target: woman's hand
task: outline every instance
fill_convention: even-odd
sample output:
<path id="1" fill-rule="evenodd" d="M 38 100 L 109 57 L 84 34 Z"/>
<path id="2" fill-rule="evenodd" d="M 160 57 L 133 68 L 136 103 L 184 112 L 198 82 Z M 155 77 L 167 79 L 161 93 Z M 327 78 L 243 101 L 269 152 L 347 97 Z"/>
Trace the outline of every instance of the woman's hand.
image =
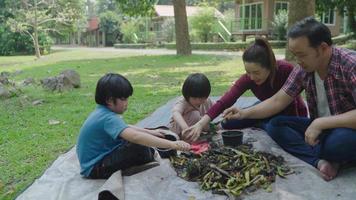
<path id="1" fill-rule="evenodd" d="M 242 119 L 244 118 L 243 113 L 243 109 L 240 109 L 235 107 L 231 107 L 225 110 L 224 111 L 222 115 L 224 119 L 230 120 L 231 119 Z"/>
<path id="2" fill-rule="evenodd" d="M 171 148 L 174 149 L 181 151 L 189 151 L 191 148 L 190 144 L 186 142 L 180 140 L 178 141 L 173 141 L 172 144 Z"/>

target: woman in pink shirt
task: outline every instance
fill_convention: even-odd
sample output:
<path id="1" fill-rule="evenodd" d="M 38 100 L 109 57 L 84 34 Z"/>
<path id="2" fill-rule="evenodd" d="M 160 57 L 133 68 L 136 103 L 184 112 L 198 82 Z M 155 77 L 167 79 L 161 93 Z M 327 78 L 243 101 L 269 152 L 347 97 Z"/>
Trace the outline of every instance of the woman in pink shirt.
<path id="1" fill-rule="evenodd" d="M 200 135 L 204 127 L 212 121 L 226 109 L 232 106 L 243 93 L 248 90 L 251 90 L 254 95 L 261 101 L 263 101 L 278 92 L 285 82 L 293 69 L 293 65 L 285 61 L 280 60 L 276 61 L 275 56 L 268 42 L 262 38 L 256 38 L 254 43 L 244 51 L 243 58 L 246 74 L 242 75 L 234 84 L 208 111 L 201 119 L 198 123 L 187 129 L 183 133 L 183 138 L 187 141 L 195 141 Z M 291 104 L 279 114 L 283 115 L 300 116 L 307 117 L 307 109 L 301 96 L 297 96 Z M 269 120 L 267 119 L 262 120 L 252 119 L 246 119 L 242 120 L 230 120 L 221 124 L 224 129 L 239 129 L 253 126 L 258 123 L 262 123 L 262 129 L 264 124 Z"/>

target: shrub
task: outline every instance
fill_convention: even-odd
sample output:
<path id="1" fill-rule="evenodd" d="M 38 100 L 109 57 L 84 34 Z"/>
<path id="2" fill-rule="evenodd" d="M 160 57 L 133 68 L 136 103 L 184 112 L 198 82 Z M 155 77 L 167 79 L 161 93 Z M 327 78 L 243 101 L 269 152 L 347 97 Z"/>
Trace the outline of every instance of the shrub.
<path id="1" fill-rule="evenodd" d="M 171 42 L 175 41 L 175 23 L 174 18 L 169 18 L 165 20 L 164 21 L 162 25 L 162 34 L 164 35 L 166 43 L 167 42 Z"/>
<path id="2" fill-rule="evenodd" d="M 192 49 L 197 50 L 227 50 L 234 51 L 243 50 L 249 46 L 251 42 L 229 42 L 225 43 L 191 43 L 191 45 Z M 271 46 L 274 48 L 284 48 L 286 45 L 286 41 L 270 41 Z M 176 48 L 176 44 L 174 43 L 166 43 L 168 44 L 164 44 L 164 47 L 168 49 L 174 49 Z"/>
<path id="3" fill-rule="evenodd" d="M 217 19 L 216 19 L 215 15 L 215 11 L 214 9 L 209 7 L 206 7 L 201 10 L 194 16 L 190 17 L 190 22 L 192 27 L 193 35 L 196 33 L 200 38 L 200 41 L 205 42 L 211 41 L 212 37 L 212 36 L 215 32 L 215 27 Z"/>
<path id="4" fill-rule="evenodd" d="M 277 37 L 278 40 L 285 40 L 286 38 L 287 29 L 288 23 L 288 12 L 285 10 L 280 10 L 277 15 L 275 15 L 273 23 L 272 21 L 273 32 Z"/>
<path id="5" fill-rule="evenodd" d="M 346 46 L 346 48 L 354 50 L 356 50 L 356 40 L 351 40 L 351 42 L 350 40 Z"/>
<path id="6" fill-rule="evenodd" d="M 137 43 L 139 39 L 137 35 L 137 34 L 139 31 L 139 27 L 135 20 L 125 21 L 121 26 L 121 31 L 123 35 L 123 42 L 126 43 Z"/>
<path id="7" fill-rule="evenodd" d="M 339 35 L 335 37 L 332 38 L 333 43 L 339 45 L 343 44 L 352 38 L 354 34 L 350 33 L 352 34 L 347 34 Z"/>
<path id="8" fill-rule="evenodd" d="M 33 42 L 30 36 L 26 34 L 15 33 L 10 31 L 10 29 L 6 26 L 2 24 L 2 26 L 0 23 L 0 55 L 6 55 L 27 54 L 34 54 L 35 51 L 34 48 Z M 53 43 L 52 39 L 45 33 L 40 33 L 39 36 L 39 42 L 41 54 L 46 54 L 50 52 L 50 49 Z"/>

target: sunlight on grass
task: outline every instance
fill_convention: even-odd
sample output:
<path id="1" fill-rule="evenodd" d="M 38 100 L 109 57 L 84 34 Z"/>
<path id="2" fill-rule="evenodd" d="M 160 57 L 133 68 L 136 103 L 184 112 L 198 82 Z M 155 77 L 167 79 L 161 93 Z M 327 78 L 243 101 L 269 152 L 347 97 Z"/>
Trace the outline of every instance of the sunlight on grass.
<path id="1" fill-rule="evenodd" d="M 3 71 L 16 71 L 14 70 L 33 68 L 35 67 L 47 65 L 63 61 L 79 60 L 98 59 L 114 58 L 121 57 L 133 56 L 137 54 L 131 53 L 123 53 L 112 51 L 99 51 L 83 49 L 75 49 L 71 50 L 65 49 L 67 50 L 57 50 L 52 52 L 54 53 L 47 55 L 43 55 L 40 60 L 33 56 L 0 56 L 0 66 Z"/>

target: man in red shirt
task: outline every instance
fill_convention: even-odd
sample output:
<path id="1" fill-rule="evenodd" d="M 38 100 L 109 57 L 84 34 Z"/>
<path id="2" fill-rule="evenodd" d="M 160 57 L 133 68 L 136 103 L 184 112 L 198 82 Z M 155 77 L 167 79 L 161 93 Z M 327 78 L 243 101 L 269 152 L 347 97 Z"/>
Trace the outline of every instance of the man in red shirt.
<path id="1" fill-rule="evenodd" d="M 288 32 L 289 49 L 295 56 L 299 65 L 295 67 L 282 89 L 273 96 L 265 101 L 253 107 L 242 110 L 235 108 L 230 108 L 224 111 L 225 116 L 235 119 L 258 118 L 265 118 L 277 113 L 286 107 L 289 103 L 293 101 L 294 97 L 305 90 L 307 100 L 311 118 L 281 116 L 271 119 L 266 129 L 269 134 L 283 149 L 315 167 L 320 171 L 323 178 L 327 181 L 332 180 L 337 174 L 339 168 L 342 163 L 356 160 L 356 52 L 332 46 L 331 34 L 329 29 L 323 24 L 317 21 L 313 17 L 308 17 L 295 24 Z"/>

